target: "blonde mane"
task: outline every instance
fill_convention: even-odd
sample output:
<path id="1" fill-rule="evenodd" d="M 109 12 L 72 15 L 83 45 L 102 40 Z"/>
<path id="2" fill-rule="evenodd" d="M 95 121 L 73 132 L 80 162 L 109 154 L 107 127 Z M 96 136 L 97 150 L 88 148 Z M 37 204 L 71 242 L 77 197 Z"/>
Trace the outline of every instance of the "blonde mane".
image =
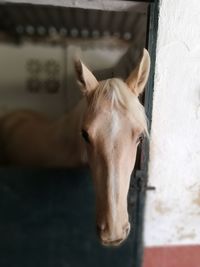
<path id="1" fill-rule="evenodd" d="M 118 108 L 120 107 L 127 112 L 129 117 L 131 121 L 132 122 L 137 125 L 137 127 L 141 128 L 144 134 L 148 137 L 148 132 L 147 119 L 143 105 L 139 101 L 137 96 L 133 93 L 131 91 L 126 84 L 121 79 L 117 78 L 112 78 L 100 82 L 98 87 L 94 90 L 94 93 L 92 99 L 92 103 L 91 105 L 94 109 L 94 106 L 98 107 L 100 104 L 101 100 L 106 99 L 110 100 L 111 102 L 111 107 L 114 108 Z"/>

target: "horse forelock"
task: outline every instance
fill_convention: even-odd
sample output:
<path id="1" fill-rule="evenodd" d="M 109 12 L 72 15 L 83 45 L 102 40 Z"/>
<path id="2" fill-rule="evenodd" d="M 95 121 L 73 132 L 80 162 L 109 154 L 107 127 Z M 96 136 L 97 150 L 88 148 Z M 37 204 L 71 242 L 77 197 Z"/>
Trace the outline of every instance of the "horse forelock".
<path id="1" fill-rule="evenodd" d="M 102 100 L 109 100 L 112 109 L 118 109 L 120 108 L 127 112 L 128 116 L 129 116 L 130 120 L 140 128 L 141 128 L 145 135 L 148 136 L 148 131 L 147 120 L 144 108 L 143 106 L 138 99 L 138 97 L 131 92 L 131 91 L 126 84 L 121 79 L 117 78 L 112 78 L 99 82 L 99 86 L 95 89 L 92 96 L 92 100 L 90 103 L 90 107 L 93 109 L 98 108 L 101 106 Z"/>

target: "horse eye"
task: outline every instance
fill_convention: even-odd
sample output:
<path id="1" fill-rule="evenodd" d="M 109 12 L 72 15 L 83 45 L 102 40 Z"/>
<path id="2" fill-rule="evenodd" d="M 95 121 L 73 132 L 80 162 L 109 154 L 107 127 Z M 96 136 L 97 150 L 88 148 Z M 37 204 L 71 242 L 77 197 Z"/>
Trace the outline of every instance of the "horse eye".
<path id="1" fill-rule="evenodd" d="M 83 129 L 82 129 L 81 133 L 84 140 L 88 143 L 90 143 L 89 135 L 88 132 Z"/>
<path id="2" fill-rule="evenodd" d="M 144 137 L 143 135 L 140 135 L 137 140 L 137 143 L 141 143 L 143 141 Z"/>

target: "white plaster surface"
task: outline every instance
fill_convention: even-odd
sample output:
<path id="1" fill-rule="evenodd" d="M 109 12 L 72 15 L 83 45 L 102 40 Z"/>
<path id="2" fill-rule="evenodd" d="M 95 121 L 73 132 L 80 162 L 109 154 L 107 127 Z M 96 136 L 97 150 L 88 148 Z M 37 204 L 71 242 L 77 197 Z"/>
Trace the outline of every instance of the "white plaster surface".
<path id="1" fill-rule="evenodd" d="M 153 105 L 153 115 L 150 145 L 149 184 L 156 186 L 156 191 L 147 193 L 147 198 L 145 220 L 145 246 L 151 246 L 170 245 L 193 244 L 200 244 L 200 0 L 162 0 L 160 4 L 160 10 L 155 77 L 155 83 Z"/>

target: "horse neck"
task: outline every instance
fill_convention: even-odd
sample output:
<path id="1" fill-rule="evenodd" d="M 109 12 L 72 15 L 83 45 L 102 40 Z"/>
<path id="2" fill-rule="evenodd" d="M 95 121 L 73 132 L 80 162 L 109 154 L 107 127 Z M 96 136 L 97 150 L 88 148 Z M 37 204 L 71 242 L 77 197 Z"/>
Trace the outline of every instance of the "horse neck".
<path id="1" fill-rule="evenodd" d="M 84 145 L 81 136 L 80 131 L 81 133 L 81 126 L 83 118 L 84 111 L 86 107 L 86 102 L 84 98 L 83 98 L 71 111 L 63 115 L 56 123 L 56 137 L 64 148 L 66 148 L 66 154 L 69 154 L 69 161 L 72 157 L 73 159 L 74 165 L 86 164 L 87 160 L 86 153 Z"/>

